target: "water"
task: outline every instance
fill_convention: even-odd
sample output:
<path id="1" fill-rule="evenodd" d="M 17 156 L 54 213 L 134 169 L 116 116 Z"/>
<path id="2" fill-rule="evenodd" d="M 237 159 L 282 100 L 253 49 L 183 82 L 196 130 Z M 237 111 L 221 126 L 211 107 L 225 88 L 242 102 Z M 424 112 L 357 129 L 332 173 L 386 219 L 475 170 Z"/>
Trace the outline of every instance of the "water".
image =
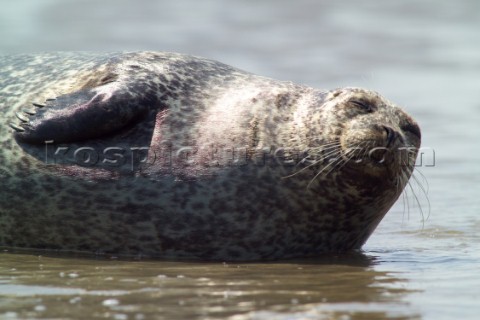
<path id="1" fill-rule="evenodd" d="M 416 174 L 418 181 L 392 209 L 365 246 L 363 254 L 322 257 L 315 261 L 292 261 L 264 264 L 185 263 L 158 261 L 121 261 L 117 259 L 53 256 L 6 252 L 0 255 L 0 318 L 75 319 L 351 319 L 477 319 L 480 311 L 480 234 L 480 165 L 480 18 L 480 2 L 475 0 L 447 1 L 308 1 L 188 1 L 165 3 L 158 1 L 43 1 L 0 1 L 0 51 L 91 50 L 135 50 L 146 49 L 184 52 L 213 58 L 259 74 L 322 88 L 360 86 L 377 90 L 412 114 L 420 122 L 425 150 L 423 161 Z"/>

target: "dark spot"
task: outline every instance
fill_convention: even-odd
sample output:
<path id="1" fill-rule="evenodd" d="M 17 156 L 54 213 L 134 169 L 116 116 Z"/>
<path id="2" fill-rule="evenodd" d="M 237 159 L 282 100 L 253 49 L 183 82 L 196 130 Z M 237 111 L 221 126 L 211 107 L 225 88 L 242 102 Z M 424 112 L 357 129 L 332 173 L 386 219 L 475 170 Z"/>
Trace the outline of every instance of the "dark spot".
<path id="1" fill-rule="evenodd" d="M 192 204 L 192 209 L 196 210 L 200 210 L 205 208 L 205 204 L 201 202 L 196 202 Z"/>
<path id="2" fill-rule="evenodd" d="M 110 73 L 106 75 L 100 80 L 102 84 L 104 84 L 115 81 L 117 79 L 117 75 L 112 73 Z"/>
<path id="3" fill-rule="evenodd" d="M 275 101 L 275 105 L 278 109 L 287 107 L 290 99 L 290 95 L 287 93 L 277 94 Z"/>
<path id="4" fill-rule="evenodd" d="M 143 235 L 139 237 L 139 240 L 143 242 L 149 242 L 154 240 L 155 239 L 151 236 L 145 235 Z"/>
<path id="5" fill-rule="evenodd" d="M 166 250 L 174 248 L 177 246 L 177 242 L 176 240 L 169 237 L 163 235 L 163 230 L 159 230 L 157 237 L 161 244 L 161 248 L 164 250 Z"/>
<path id="6" fill-rule="evenodd" d="M 179 81 L 177 80 L 173 80 L 170 82 L 171 86 L 173 86 L 175 88 L 179 88 L 181 85 Z"/>

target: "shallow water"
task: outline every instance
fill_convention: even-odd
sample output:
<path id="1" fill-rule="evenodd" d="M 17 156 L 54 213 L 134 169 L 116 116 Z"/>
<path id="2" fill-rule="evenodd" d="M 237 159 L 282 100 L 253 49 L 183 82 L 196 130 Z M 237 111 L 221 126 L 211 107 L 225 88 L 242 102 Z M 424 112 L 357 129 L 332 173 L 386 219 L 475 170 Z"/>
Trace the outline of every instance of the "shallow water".
<path id="1" fill-rule="evenodd" d="M 480 5 L 479 1 L 357 1 L 353 2 L 281 1 L 187 1 L 166 3 L 155 1 L 134 2 L 122 1 L 23 1 L 9 2 L 0 0 L 0 52 L 60 50 L 132 50 L 147 49 L 184 52 L 213 58 L 259 74 L 318 87 L 360 86 L 376 90 L 406 109 L 420 122 L 425 151 L 422 163 L 417 168 L 417 180 L 389 213 L 365 246 L 363 254 L 323 257 L 315 261 L 295 261 L 264 264 L 185 263 L 154 261 L 120 261 L 116 259 L 35 255 L 11 252 L 0 254 L 0 318 L 77 319 L 210 319 L 477 319 L 480 312 L 480 234 L 480 166 Z"/>

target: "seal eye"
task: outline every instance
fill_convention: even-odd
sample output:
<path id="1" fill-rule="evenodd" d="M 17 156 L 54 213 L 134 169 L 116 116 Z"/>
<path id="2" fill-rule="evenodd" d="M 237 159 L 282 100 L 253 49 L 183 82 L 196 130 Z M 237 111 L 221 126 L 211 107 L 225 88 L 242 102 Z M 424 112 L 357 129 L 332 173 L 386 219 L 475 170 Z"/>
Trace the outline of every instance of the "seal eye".
<path id="1" fill-rule="evenodd" d="M 350 103 L 359 109 L 364 111 L 365 112 L 370 113 L 374 111 L 374 110 L 373 106 L 369 103 L 361 100 L 351 100 Z"/>

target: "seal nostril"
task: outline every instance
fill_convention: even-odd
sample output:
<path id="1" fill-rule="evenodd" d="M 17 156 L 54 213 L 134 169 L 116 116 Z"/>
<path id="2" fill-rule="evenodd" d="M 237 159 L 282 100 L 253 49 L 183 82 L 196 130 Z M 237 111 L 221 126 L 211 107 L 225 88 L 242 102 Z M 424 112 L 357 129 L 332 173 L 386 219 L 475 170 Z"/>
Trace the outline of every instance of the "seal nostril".
<path id="1" fill-rule="evenodd" d="M 405 132 L 409 132 L 414 135 L 418 137 L 418 139 L 421 139 L 421 134 L 420 129 L 417 124 L 416 124 L 409 122 L 406 125 L 402 126 L 402 128 L 404 131 Z"/>
<path id="2" fill-rule="evenodd" d="M 397 134 L 393 128 L 387 126 L 383 126 L 384 129 L 386 133 L 387 137 L 387 147 L 391 146 L 391 145 L 396 139 L 398 135 Z"/>

